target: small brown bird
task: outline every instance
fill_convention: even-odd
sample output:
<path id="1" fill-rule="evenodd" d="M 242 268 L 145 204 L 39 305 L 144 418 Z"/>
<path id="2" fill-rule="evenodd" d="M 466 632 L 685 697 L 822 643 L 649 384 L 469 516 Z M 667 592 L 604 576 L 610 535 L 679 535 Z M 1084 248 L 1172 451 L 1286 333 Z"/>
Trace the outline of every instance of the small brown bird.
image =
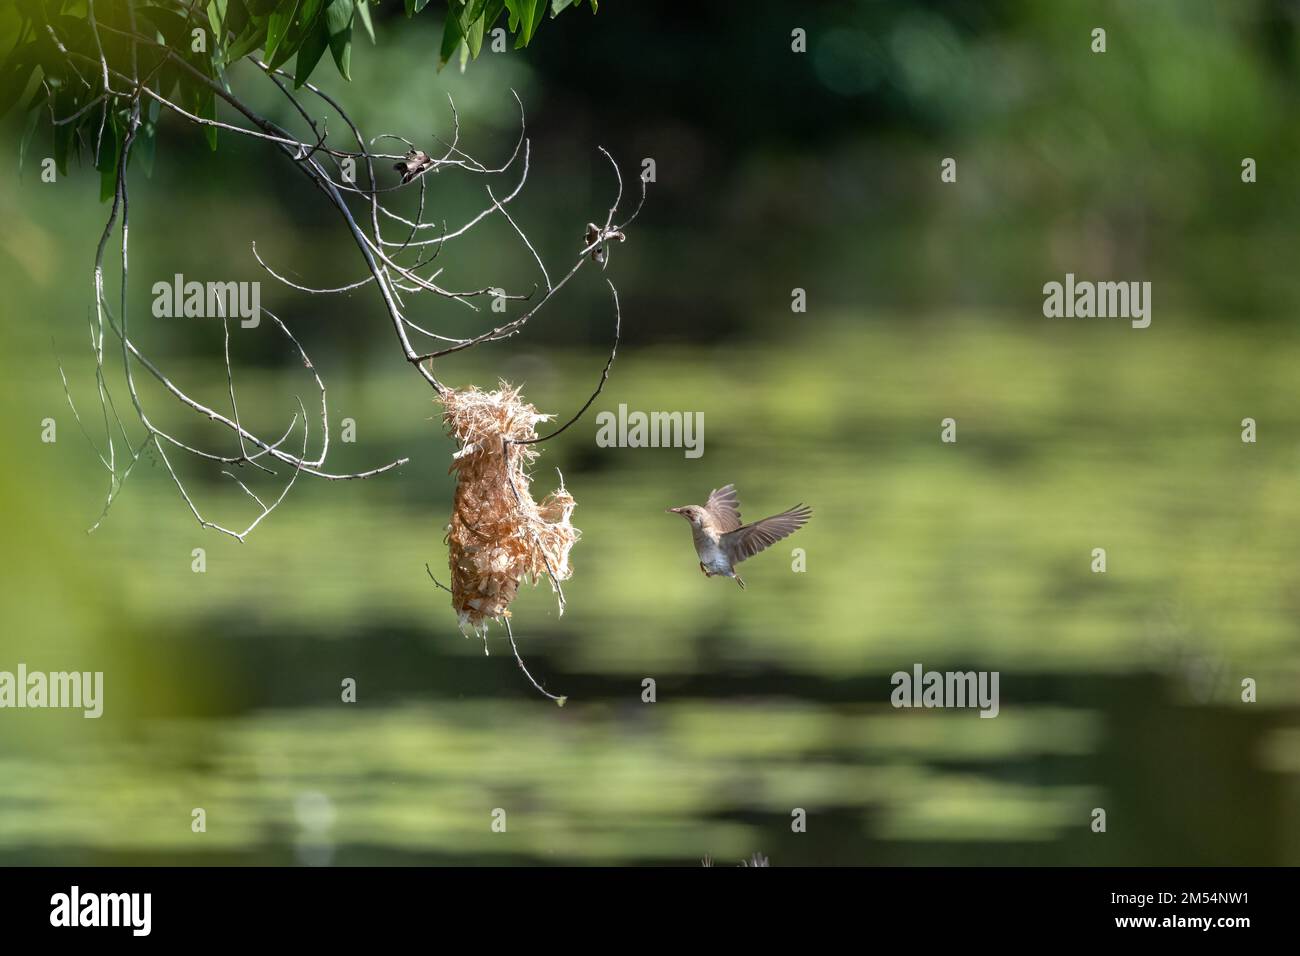
<path id="1" fill-rule="evenodd" d="M 690 522 L 695 546 L 703 573 L 707 576 L 721 575 L 734 578 L 743 590 L 744 582 L 735 572 L 734 566 L 793 533 L 805 524 L 812 514 L 812 510 L 801 504 L 779 514 L 745 525 L 741 521 L 738 498 L 733 483 L 711 492 L 705 507 L 691 505 L 667 509 L 671 513 L 679 514 Z"/>
<path id="2" fill-rule="evenodd" d="M 394 164 L 393 168 L 401 173 L 401 181 L 404 186 L 435 164 L 427 153 L 412 146 L 406 156 Z"/>

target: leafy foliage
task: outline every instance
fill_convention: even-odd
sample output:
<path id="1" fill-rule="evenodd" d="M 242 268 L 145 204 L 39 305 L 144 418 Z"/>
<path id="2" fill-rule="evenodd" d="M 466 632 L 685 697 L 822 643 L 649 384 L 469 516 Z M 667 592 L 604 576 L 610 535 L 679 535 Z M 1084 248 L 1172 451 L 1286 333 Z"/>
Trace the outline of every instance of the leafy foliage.
<path id="1" fill-rule="evenodd" d="M 339 73 L 349 80 L 354 33 L 359 26 L 373 44 L 375 37 L 371 8 L 385 3 L 394 10 L 399 0 L 181 0 L 14 0 L 12 8 L 0 12 L 0 35 L 16 38 L 0 65 L 0 117 L 19 104 L 29 113 L 20 149 L 20 164 L 42 120 L 53 130 L 54 159 L 60 172 L 66 172 L 69 158 L 87 153 L 101 173 L 103 196 L 112 196 L 121 144 L 127 131 L 139 83 L 201 121 L 216 119 L 216 88 L 229 89 L 225 73 L 231 64 L 253 56 L 273 70 L 285 67 L 291 59 L 295 87 L 305 83 L 328 51 Z M 554 16 L 583 0 L 446 0 L 443 36 L 437 63 L 440 68 L 457 56 L 462 66 L 479 55 L 485 38 L 503 17 L 517 49 L 529 44 L 548 10 Z M 154 139 L 161 103 L 149 96 L 139 97 L 141 116 L 132 155 L 151 168 Z M 429 0 L 401 0 L 407 19 L 423 12 Z M 216 149 L 217 127 L 203 126 L 211 148 Z M 594 13 L 599 0 L 587 0 Z"/>

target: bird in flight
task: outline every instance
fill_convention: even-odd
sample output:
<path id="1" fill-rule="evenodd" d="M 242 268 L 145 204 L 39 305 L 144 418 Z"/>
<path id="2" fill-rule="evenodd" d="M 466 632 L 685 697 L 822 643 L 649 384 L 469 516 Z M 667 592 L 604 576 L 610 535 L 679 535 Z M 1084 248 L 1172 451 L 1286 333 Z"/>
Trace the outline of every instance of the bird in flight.
<path id="1" fill-rule="evenodd" d="M 708 577 L 719 575 L 734 578 L 743 590 L 745 584 L 735 571 L 735 565 L 790 535 L 803 526 L 812 515 L 811 509 L 801 504 L 779 514 L 748 524 L 742 524 L 735 484 L 728 484 L 711 492 L 705 506 L 689 505 L 666 510 L 678 514 L 690 523 L 695 547 L 702 572 Z"/>

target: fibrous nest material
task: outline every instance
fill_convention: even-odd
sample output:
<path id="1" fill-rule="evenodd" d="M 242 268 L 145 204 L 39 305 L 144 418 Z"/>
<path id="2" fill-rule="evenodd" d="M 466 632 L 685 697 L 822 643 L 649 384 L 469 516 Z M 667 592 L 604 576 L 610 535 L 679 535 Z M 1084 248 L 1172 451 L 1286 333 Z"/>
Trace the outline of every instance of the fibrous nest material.
<path id="1" fill-rule="evenodd" d="M 496 391 L 485 391 L 473 386 L 459 390 L 445 390 L 440 396 L 445 427 L 459 445 L 450 470 L 458 476 L 447 540 L 449 546 L 452 602 L 462 631 L 485 635 L 488 621 L 509 618 L 509 608 L 522 582 L 529 579 L 535 585 L 543 575 L 549 577 L 564 609 L 560 583 L 573 575 L 568 556 L 581 533 L 569 522 L 576 503 L 563 484 L 537 504 L 530 493 L 529 467 L 540 454 L 536 444 L 517 444 L 537 438 L 536 425 L 551 418 L 520 398 L 519 389 L 500 381 Z"/>

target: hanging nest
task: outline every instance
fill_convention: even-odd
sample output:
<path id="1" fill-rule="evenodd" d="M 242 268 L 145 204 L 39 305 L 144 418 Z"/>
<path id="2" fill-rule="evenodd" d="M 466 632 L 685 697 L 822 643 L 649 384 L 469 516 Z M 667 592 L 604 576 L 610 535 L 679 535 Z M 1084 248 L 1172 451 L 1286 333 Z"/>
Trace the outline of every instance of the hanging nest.
<path id="1" fill-rule="evenodd" d="M 450 469 L 458 478 L 446 541 L 449 547 L 452 605 L 457 612 L 461 631 L 486 637 L 487 622 L 498 619 L 509 628 L 509 608 L 522 582 L 529 580 L 535 585 L 544 574 L 551 580 L 563 614 L 564 598 L 560 583 L 573 575 L 568 554 L 581 533 L 569 523 L 576 502 L 562 484 L 537 504 L 530 493 L 529 467 L 540 453 L 534 444 L 516 444 L 537 438 L 535 425 L 551 418 L 520 398 L 518 389 L 500 381 L 498 390 L 488 392 L 472 386 L 461 390 L 446 389 L 440 396 L 445 427 L 459 445 Z"/>

